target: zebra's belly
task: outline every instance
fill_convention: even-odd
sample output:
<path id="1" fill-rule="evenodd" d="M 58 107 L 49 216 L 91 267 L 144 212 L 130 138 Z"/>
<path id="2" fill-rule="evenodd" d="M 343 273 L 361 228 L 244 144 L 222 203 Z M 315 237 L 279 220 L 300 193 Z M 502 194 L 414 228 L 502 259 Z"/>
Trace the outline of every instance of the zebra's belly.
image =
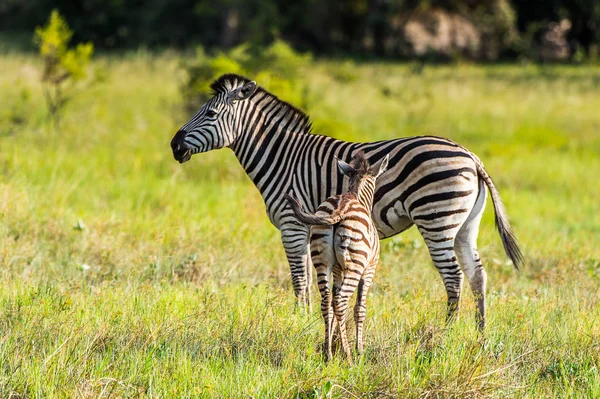
<path id="1" fill-rule="evenodd" d="M 380 204 L 375 204 L 372 212 L 372 216 L 380 238 L 388 238 L 404 231 L 411 227 L 413 223 L 405 213 L 402 206 L 401 202 L 397 201 L 393 207 L 387 207 L 384 210 Z M 383 222 L 381 216 L 384 212 L 388 223 Z"/>

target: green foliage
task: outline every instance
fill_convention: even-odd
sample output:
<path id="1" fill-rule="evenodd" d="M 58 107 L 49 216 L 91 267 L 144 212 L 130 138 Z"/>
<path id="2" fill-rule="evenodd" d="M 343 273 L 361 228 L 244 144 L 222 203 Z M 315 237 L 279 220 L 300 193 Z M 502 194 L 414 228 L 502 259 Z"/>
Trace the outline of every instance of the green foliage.
<path id="1" fill-rule="evenodd" d="M 69 49 L 68 44 L 73 34 L 66 21 L 55 9 L 51 14 L 46 26 L 36 28 L 34 37 L 34 41 L 38 48 L 44 64 L 44 69 L 41 79 L 48 108 L 49 114 L 54 123 L 58 127 L 63 110 L 72 95 L 73 85 L 86 77 L 86 70 L 93 52 L 93 43 L 78 44 L 75 48 Z"/>
<path id="2" fill-rule="evenodd" d="M 513 6 L 517 15 L 517 26 L 524 36 L 524 43 L 519 46 L 530 49 L 537 44 L 537 40 L 540 33 L 547 28 L 549 23 L 558 22 L 565 18 L 573 24 L 568 36 L 569 42 L 576 50 L 581 49 L 580 54 L 576 55 L 581 59 L 581 52 L 585 53 L 586 57 L 593 58 L 597 56 L 597 47 L 600 42 L 600 2 L 593 0 L 566 1 L 562 0 L 549 0 L 544 3 L 544 7 L 533 7 L 527 2 L 514 1 Z"/>
<path id="3" fill-rule="evenodd" d="M 285 0 L 176 0 L 166 2 L 162 0 L 120 0 L 116 1 L 86 0 L 83 5 L 71 0 L 2 0 L 0 4 L 0 27 L 11 34 L 8 46 L 20 47 L 14 37 L 30 31 L 45 20 L 53 8 L 60 9 L 71 21 L 76 40 L 90 40 L 98 47 L 107 48 L 172 47 L 189 47 L 200 44 L 206 48 L 229 49 L 245 41 L 262 47 L 282 37 L 296 48 L 328 55 L 353 54 L 395 57 L 411 55 L 395 44 L 405 39 L 403 25 L 414 14 L 427 9 L 436 9 L 460 14 L 476 25 L 482 36 L 484 48 L 475 55 L 482 58 L 530 56 L 527 49 L 538 44 L 538 34 L 552 23 L 567 17 L 572 23 L 572 29 L 569 33 L 569 42 L 587 57 L 597 55 L 597 47 L 600 43 L 600 3 L 596 0 L 549 0 L 544 2 L 544 7 L 535 7 L 528 1 L 505 0 L 405 0 L 383 1 L 349 0 L 341 2 L 334 0 L 298 0 L 291 3 Z M 4 48 L 0 39 L 0 51 Z"/>
<path id="4" fill-rule="evenodd" d="M 212 57 L 206 54 L 203 48 L 197 48 L 195 56 L 192 60 L 184 62 L 182 66 L 186 72 L 186 80 L 181 89 L 185 108 L 191 111 L 197 109 L 211 96 L 210 87 L 210 83 L 223 74 L 230 73 L 245 74 L 246 72 L 242 65 L 247 56 L 246 51 L 246 46 L 242 45 L 231 50 L 226 54 L 221 52 Z"/>
<path id="5" fill-rule="evenodd" d="M 299 389 L 295 394 L 294 399 L 329 399 L 334 397 L 332 389 L 333 385 L 332 381 L 328 381 L 321 386 L 315 386 L 310 389 L 306 390 Z M 339 397 L 337 394 L 335 397 Z"/>
<path id="6" fill-rule="evenodd" d="M 353 61 L 349 60 L 344 61 L 339 63 L 337 68 L 331 72 L 335 80 L 341 83 L 351 83 L 357 80 L 358 76 L 356 72 L 356 65 Z"/>
<path id="7" fill-rule="evenodd" d="M 224 73 L 234 73 L 246 76 L 259 82 L 261 86 L 275 93 L 283 99 L 301 106 L 306 106 L 306 94 L 304 88 L 299 82 L 300 73 L 311 60 L 310 54 L 301 54 L 295 51 L 285 42 L 276 40 L 269 47 L 252 50 L 249 44 L 242 44 L 226 52 L 219 51 L 214 55 L 208 55 L 203 48 L 198 48 L 193 59 L 182 64 L 188 78 L 181 88 L 185 108 L 189 111 L 195 111 L 211 96 L 209 84 Z"/>
<path id="8" fill-rule="evenodd" d="M 471 18 L 480 30 L 482 35 L 481 39 L 484 44 L 482 47 L 484 58 L 490 60 L 496 60 L 502 52 L 513 49 L 518 39 L 518 32 L 516 28 L 516 20 L 517 16 L 513 8 L 508 0 L 489 0 L 487 7 L 483 6 L 476 7 L 472 13 Z"/>
<path id="9" fill-rule="evenodd" d="M 18 94 L 14 97 L 8 99 L 13 101 L 5 108 L 0 110 L 0 137 L 6 136 L 10 136 L 16 133 L 18 129 L 22 128 L 25 124 L 29 116 L 28 114 L 29 110 L 31 94 L 30 90 L 25 87 L 21 87 Z"/>

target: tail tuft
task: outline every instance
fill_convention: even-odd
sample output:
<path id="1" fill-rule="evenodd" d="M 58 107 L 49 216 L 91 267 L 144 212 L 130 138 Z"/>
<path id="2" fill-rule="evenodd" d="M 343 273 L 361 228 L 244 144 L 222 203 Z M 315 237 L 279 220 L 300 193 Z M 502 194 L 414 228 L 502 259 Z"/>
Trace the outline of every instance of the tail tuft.
<path id="1" fill-rule="evenodd" d="M 515 235 L 509 223 L 504 206 L 499 196 L 493 201 L 496 215 L 495 219 L 495 223 L 503 244 L 505 251 L 511 260 L 516 269 L 519 270 L 519 267 L 524 263 L 524 258 L 519 246 Z"/>

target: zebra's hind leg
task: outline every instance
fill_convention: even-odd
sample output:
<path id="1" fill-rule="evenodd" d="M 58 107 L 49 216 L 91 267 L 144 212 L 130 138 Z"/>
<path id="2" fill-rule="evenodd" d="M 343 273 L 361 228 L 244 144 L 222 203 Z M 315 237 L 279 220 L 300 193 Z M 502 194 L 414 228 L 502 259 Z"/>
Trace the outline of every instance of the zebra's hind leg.
<path id="1" fill-rule="evenodd" d="M 460 305 L 460 301 L 462 289 L 462 284 L 464 279 L 464 275 L 458 263 L 454 248 L 454 239 L 439 242 L 428 239 L 424 234 L 426 244 L 427 244 L 431 258 L 435 266 L 442 278 L 447 294 L 447 313 L 446 320 L 447 324 L 453 322 Z"/>
<path id="2" fill-rule="evenodd" d="M 456 251 L 461 264 L 466 274 L 472 291 L 477 303 L 476 323 L 478 328 L 482 333 L 485 328 L 486 318 L 486 302 L 485 295 L 487 280 L 487 275 L 484 269 L 477 250 L 474 246 L 460 244 L 456 243 Z"/>
<path id="3" fill-rule="evenodd" d="M 487 277 L 477 250 L 477 240 L 480 222 L 485 207 L 486 195 L 485 186 L 481 184 L 478 198 L 467 220 L 463 225 L 457 234 L 454 247 L 460 264 L 468 279 L 472 291 L 477 303 L 477 309 L 476 318 L 477 326 L 480 332 L 484 331 L 486 320 L 486 303 L 485 296 Z"/>

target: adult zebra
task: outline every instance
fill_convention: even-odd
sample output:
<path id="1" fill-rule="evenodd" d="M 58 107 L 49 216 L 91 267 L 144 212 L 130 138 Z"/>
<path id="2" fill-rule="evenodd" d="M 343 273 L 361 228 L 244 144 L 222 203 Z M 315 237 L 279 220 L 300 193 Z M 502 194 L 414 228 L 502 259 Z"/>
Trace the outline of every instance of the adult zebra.
<path id="1" fill-rule="evenodd" d="M 279 230 L 290 267 L 295 294 L 302 306 L 310 303 L 308 292 L 312 280 L 308 241 L 309 228 L 299 223 L 284 198 L 284 194 L 293 192 L 307 211 L 313 212 L 326 198 L 346 191 L 343 176 L 335 168 L 334 157 L 348 160 L 355 151 L 363 150 L 372 165 L 389 153 L 389 169 L 377 182 L 372 216 L 381 238 L 390 237 L 416 225 L 425 241 L 434 264 L 443 279 L 448 298 L 447 320 L 452 319 L 459 305 L 463 279 L 466 274 L 477 301 L 477 317 L 480 330 L 485 326 L 485 302 L 486 274 L 477 251 L 476 241 L 487 194 L 484 186 L 489 187 L 495 210 L 497 227 L 506 252 L 517 269 L 523 259 L 498 192 L 480 160 L 468 150 L 447 139 L 429 136 L 410 137 L 370 143 L 353 143 L 311 133 L 311 125 L 307 115 L 241 76 L 227 73 L 211 84 L 214 95 L 175 135 L 171 142 L 174 158 L 181 163 L 186 162 L 195 154 L 225 147 L 231 148 L 264 199 L 269 219 Z"/>

